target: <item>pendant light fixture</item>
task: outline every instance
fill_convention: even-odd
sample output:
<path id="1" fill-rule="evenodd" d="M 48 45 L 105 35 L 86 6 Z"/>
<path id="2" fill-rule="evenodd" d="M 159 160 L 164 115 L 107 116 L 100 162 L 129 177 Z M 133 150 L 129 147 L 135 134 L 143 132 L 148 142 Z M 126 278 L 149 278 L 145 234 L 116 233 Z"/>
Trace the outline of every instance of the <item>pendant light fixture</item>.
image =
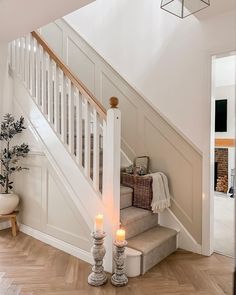
<path id="1" fill-rule="evenodd" d="M 161 3 L 161 9 L 162 9 L 182 19 L 201 10 L 210 6 L 210 0 L 162 0 Z"/>

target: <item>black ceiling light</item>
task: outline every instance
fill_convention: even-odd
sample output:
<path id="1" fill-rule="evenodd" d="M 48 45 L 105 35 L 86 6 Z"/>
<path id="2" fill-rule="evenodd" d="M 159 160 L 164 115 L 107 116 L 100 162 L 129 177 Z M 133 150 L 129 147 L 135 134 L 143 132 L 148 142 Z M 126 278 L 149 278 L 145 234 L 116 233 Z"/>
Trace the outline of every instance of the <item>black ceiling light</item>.
<path id="1" fill-rule="evenodd" d="M 184 18 L 201 10 L 210 6 L 210 0 L 162 0 L 161 3 L 161 8 L 166 11 L 178 17 L 183 19 Z"/>

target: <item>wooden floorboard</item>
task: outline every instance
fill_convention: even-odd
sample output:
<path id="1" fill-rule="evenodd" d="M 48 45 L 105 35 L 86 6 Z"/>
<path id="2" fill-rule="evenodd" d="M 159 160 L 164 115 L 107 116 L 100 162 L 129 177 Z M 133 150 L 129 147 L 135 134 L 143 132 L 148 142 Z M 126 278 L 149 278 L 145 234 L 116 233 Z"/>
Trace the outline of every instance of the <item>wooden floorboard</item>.
<path id="1" fill-rule="evenodd" d="M 121 288 L 115 288 L 109 283 L 102 287 L 98 288 L 91 287 L 87 283 L 87 278 L 91 269 L 90 265 L 78 259 L 39 241 L 22 233 L 13 239 L 9 230 L 4 230 L 0 232 L 0 295 L 111 295 L 171 295 L 175 294 L 180 295 L 222 295 L 227 294 L 232 295 L 233 267 L 233 259 L 216 254 L 209 257 L 205 257 L 180 250 L 170 256 L 142 277 L 130 279 L 128 286 Z"/>

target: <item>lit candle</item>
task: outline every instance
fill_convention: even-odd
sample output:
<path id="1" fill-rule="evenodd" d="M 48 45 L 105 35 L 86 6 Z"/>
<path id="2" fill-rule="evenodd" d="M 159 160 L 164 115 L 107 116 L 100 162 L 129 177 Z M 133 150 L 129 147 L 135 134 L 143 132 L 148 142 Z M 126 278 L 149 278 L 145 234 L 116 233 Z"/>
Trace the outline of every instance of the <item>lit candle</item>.
<path id="1" fill-rule="evenodd" d="M 116 236 L 116 241 L 119 243 L 121 243 L 125 241 L 125 230 L 121 229 L 119 229 L 118 231 L 117 229 Z"/>
<path id="2" fill-rule="evenodd" d="M 95 220 L 94 229 L 95 232 L 103 232 L 103 215 L 101 214 L 99 214 L 95 216 Z"/>

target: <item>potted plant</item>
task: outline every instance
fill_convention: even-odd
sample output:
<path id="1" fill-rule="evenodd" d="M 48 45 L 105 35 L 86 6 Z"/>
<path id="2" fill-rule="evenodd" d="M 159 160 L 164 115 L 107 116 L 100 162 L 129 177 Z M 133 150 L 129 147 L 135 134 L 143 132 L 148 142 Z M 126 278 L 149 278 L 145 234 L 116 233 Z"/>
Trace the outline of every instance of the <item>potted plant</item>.
<path id="1" fill-rule="evenodd" d="M 0 184 L 2 187 L 4 192 L 0 194 L 0 215 L 8 214 L 13 212 L 17 206 L 19 202 L 19 197 L 12 192 L 13 184 L 12 175 L 17 172 L 21 171 L 26 168 L 21 167 L 18 163 L 19 159 L 24 157 L 29 153 L 29 148 L 27 144 L 23 143 L 20 145 L 12 145 L 12 140 L 16 135 L 20 133 L 25 129 L 24 124 L 24 118 L 21 116 L 19 120 L 15 120 L 11 114 L 4 115 L 0 130 L 0 141 L 4 143 L 1 146 L 1 165 Z"/>

